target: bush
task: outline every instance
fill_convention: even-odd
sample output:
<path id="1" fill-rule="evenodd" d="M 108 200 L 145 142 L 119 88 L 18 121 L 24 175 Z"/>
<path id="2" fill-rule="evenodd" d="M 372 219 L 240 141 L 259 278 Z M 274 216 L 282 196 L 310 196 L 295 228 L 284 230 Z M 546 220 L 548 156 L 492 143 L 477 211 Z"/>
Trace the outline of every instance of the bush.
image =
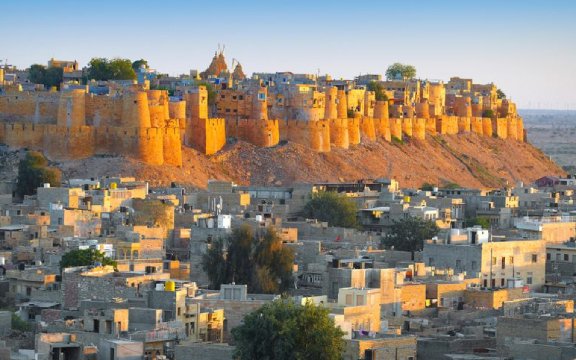
<path id="1" fill-rule="evenodd" d="M 489 109 L 483 111 L 482 116 L 484 118 L 492 118 L 494 117 L 494 113 L 493 110 Z"/>
<path id="2" fill-rule="evenodd" d="M 25 321 L 21 319 L 19 316 L 14 313 L 12 313 L 11 324 L 13 330 L 24 332 L 30 331 L 31 325 Z"/>
<path id="3" fill-rule="evenodd" d="M 404 143 L 405 142 L 401 139 L 395 136 L 392 136 L 391 139 L 392 143 L 398 145 L 403 145 Z"/>
<path id="4" fill-rule="evenodd" d="M 117 262 L 107 257 L 105 257 L 104 253 L 98 251 L 94 249 L 81 249 L 79 250 L 73 250 L 68 252 L 63 255 L 60 264 L 60 268 L 62 269 L 70 267 L 83 266 L 88 266 L 98 262 L 105 266 L 108 265 L 112 266 L 116 269 Z"/>

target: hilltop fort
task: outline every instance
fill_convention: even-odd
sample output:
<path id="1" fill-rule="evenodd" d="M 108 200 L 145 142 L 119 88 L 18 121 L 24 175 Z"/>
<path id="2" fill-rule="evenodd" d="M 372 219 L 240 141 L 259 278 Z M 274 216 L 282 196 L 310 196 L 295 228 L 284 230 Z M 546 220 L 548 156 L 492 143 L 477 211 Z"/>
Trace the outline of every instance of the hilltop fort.
<path id="1" fill-rule="evenodd" d="M 81 86 L 77 80 L 83 75 L 76 62 L 51 60 L 48 65 L 64 68 L 64 80 L 60 91 L 46 91 L 40 86 L 21 81 L 7 69 L 0 69 L 0 142 L 12 147 L 42 150 L 52 159 L 61 160 L 79 159 L 99 155 L 124 155 L 152 165 L 182 165 L 181 145 L 191 147 L 205 154 L 213 154 L 221 150 L 230 139 L 242 140 L 260 147 L 272 147 L 284 142 L 298 143 L 318 152 L 329 152 L 333 148 L 344 148 L 378 139 L 400 142 L 406 138 L 421 139 L 439 134 L 462 134 L 471 132 L 484 136 L 523 142 L 526 137 L 522 119 L 517 113 L 515 103 L 500 96 L 495 84 L 474 84 L 472 80 L 453 77 L 447 82 L 412 79 L 384 80 L 378 75 L 365 75 L 352 80 L 335 80 L 330 77 L 286 72 L 254 74 L 247 79 L 240 64 L 236 62 L 233 71 L 228 70 L 222 51 L 216 53 L 210 66 L 202 73 L 193 72 L 186 78 L 152 80 L 139 76 L 139 81 L 90 82 Z M 377 97 L 375 91 L 369 91 L 370 84 L 377 84 L 382 91 Z"/>

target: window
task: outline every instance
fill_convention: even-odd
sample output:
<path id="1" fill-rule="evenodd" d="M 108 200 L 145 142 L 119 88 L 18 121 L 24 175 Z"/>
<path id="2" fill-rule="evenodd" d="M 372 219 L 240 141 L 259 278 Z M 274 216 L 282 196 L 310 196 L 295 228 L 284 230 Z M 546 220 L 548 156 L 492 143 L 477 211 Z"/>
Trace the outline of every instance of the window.
<path id="1" fill-rule="evenodd" d="M 564 261 L 569 261 L 569 255 L 568 254 L 564 254 L 563 258 L 564 256 Z"/>
<path id="2" fill-rule="evenodd" d="M 503 277 L 501 280 L 501 287 L 504 287 L 505 285 L 505 280 Z"/>
<path id="3" fill-rule="evenodd" d="M 346 297 L 346 305 L 352 305 L 353 297 L 353 295 L 351 294 L 347 294 Z"/>
<path id="4" fill-rule="evenodd" d="M 527 278 L 526 284 L 527 283 L 529 285 L 531 285 L 533 282 L 533 280 L 531 276 L 530 276 L 528 277 Z"/>
<path id="5" fill-rule="evenodd" d="M 496 265 L 497 263 L 497 259 L 498 258 L 494 257 L 492 259 L 492 265 Z"/>
<path id="6" fill-rule="evenodd" d="M 471 270 L 474 271 L 477 269 L 477 263 L 476 261 L 472 261 L 471 264 Z"/>
<path id="7" fill-rule="evenodd" d="M 364 305 L 364 296 L 362 295 L 357 295 L 356 298 L 356 304 L 357 306 Z"/>
<path id="8" fill-rule="evenodd" d="M 536 254 L 532 254 L 532 263 L 537 263 L 538 257 L 538 255 Z"/>
<path id="9" fill-rule="evenodd" d="M 429 260 L 429 266 L 434 266 L 434 258 L 430 257 Z"/>
<path id="10" fill-rule="evenodd" d="M 551 260 L 551 255 L 552 254 L 548 253 L 546 255 L 546 260 L 549 261 Z"/>
<path id="11" fill-rule="evenodd" d="M 502 257 L 501 261 L 501 265 L 502 269 L 505 269 L 506 267 L 506 258 L 504 257 Z"/>
<path id="12" fill-rule="evenodd" d="M 461 264 L 461 260 L 456 260 L 456 268 L 457 270 L 461 270 L 462 266 Z"/>

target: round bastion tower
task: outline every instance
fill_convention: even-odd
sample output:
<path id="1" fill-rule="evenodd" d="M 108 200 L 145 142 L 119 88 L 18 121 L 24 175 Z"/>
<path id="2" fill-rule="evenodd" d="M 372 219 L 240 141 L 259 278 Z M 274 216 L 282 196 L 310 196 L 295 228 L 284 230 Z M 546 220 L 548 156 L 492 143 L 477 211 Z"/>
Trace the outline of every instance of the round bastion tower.
<path id="1" fill-rule="evenodd" d="M 338 118 L 343 119 L 348 118 L 347 109 L 347 99 L 346 92 L 343 90 L 338 89 L 337 94 L 337 114 Z"/>
<path id="2" fill-rule="evenodd" d="M 338 89 L 332 86 L 325 89 L 325 114 L 324 118 L 328 120 L 338 119 L 338 107 L 337 103 L 338 93 Z"/>
<path id="3" fill-rule="evenodd" d="M 168 95 L 167 90 L 147 90 L 147 94 L 149 106 L 150 117 L 151 127 L 164 128 L 166 122 L 169 118 Z"/>
<path id="4" fill-rule="evenodd" d="M 267 99 L 267 87 L 261 84 L 259 84 L 255 87 L 252 102 L 252 113 L 251 118 L 255 120 L 268 120 L 267 105 L 268 104 Z"/>
<path id="5" fill-rule="evenodd" d="M 123 94 L 122 109 L 121 122 L 120 126 L 130 128 L 151 128 L 150 112 L 149 109 L 147 92 L 143 91 L 128 91 Z"/>
<path id="6" fill-rule="evenodd" d="M 74 89 L 74 90 L 63 92 L 60 96 L 57 115 L 57 125 L 68 128 L 72 127 L 85 126 L 85 100 L 86 92 L 82 89 Z"/>

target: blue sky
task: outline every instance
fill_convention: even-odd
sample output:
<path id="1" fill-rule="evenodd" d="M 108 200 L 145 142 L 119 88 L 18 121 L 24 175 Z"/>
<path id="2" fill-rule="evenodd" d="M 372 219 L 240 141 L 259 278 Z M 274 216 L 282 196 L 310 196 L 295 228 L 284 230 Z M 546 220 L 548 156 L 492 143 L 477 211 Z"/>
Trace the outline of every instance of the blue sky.
<path id="1" fill-rule="evenodd" d="M 63 0 L 43 1 L 10 0 L 2 3 L 0 58 L 22 68 L 34 63 L 46 63 L 49 58 L 76 59 L 84 66 L 92 57 L 123 57 L 133 59 L 146 58 L 152 67 L 171 74 L 187 73 L 191 69 L 205 70 L 219 43 L 226 46 L 225 53 L 229 62 L 234 58 L 240 60 L 246 73 L 284 71 L 330 74 L 337 78 L 350 78 L 362 73 L 383 73 L 388 65 L 395 61 L 415 65 L 421 78 L 448 80 L 450 76 L 469 77 L 480 83 L 494 82 L 523 108 L 576 109 L 576 1 L 488 0 L 477 2 L 456 0 L 450 1 L 337 1 L 288 0 L 248 1 L 132 1 L 128 0 L 72 1 Z"/>

